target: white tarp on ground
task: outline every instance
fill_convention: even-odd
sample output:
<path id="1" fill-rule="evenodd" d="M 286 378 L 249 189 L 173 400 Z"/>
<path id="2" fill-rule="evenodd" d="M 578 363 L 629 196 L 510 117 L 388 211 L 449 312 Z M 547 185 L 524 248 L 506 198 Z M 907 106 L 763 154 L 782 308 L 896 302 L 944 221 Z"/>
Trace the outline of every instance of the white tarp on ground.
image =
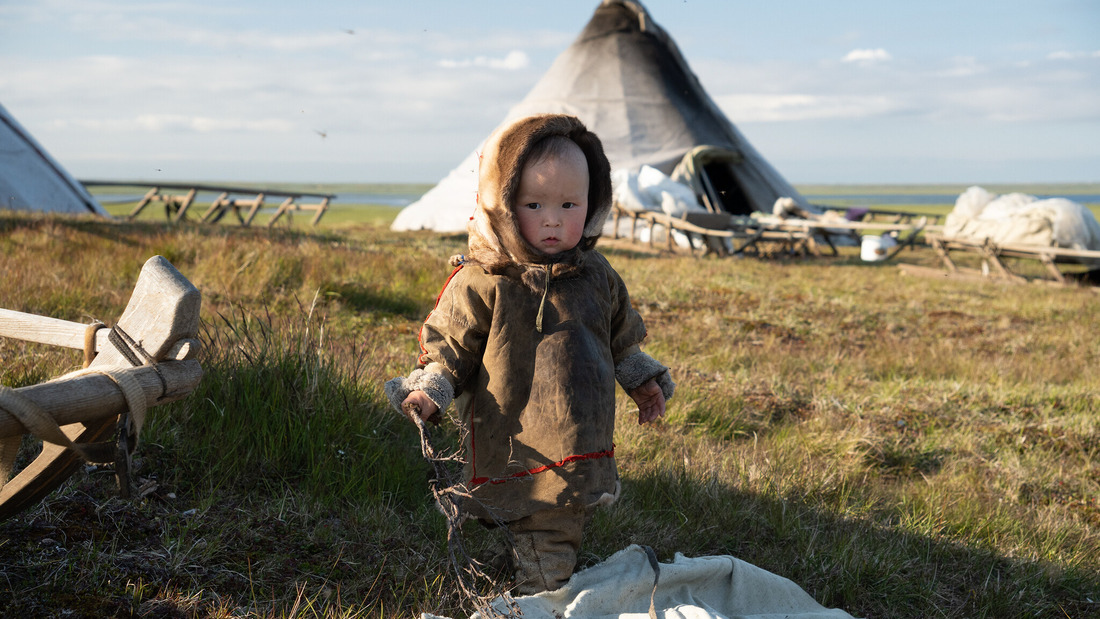
<path id="1" fill-rule="evenodd" d="M 669 619 L 851 619 L 851 615 L 841 610 L 824 608 L 792 581 L 730 556 L 688 558 L 678 553 L 672 563 L 660 563 L 660 578 L 653 600 L 657 617 Z M 654 580 L 654 572 L 643 547 L 632 545 L 599 564 L 575 574 L 564 587 L 555 591 L 515 599 L 524 619 L 648 619 Z M 506 614 L 506 606 L 495 607 Z M 440 619 L 430 615 L 423 615 L 428 619 Z"/>
<path id="2" fill-rule="evenodd" d="M 1090 210 L 1079 203 L 1063 198 L 1038 199 L 1034 196 L 1020 193 L 1014 193 L 997 196 L 981 187 L 975 186 L 969 188 L 958 197 L 955 207 L 945 220 L 944 235 L 950 237 L 983 240 L 987 239 L 998 244 L 1017 243 L 1082 250 L 1100 250 L 1100 224 Z"/>

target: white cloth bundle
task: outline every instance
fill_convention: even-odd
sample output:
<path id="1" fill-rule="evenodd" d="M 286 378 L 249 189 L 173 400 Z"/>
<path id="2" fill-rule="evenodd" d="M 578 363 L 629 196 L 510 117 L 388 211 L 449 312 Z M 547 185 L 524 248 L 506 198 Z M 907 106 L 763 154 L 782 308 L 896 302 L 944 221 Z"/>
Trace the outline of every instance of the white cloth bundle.
<path id="1" fill-rule="evenodd" d="M 794 582 L 730 556 L 688 558 L 678 553 L 671 564 L 661 564 L 658 584 L 653 600 L 658 618 L 670 619 L 853 619 L 845 611 L 822 607 Z M 514 599 L 525 619 L 648 619 L 655 574 L 644 548 L 633 544 L 597 565 L 574 574 L 567 584 L 559 590 Z M 499 599 L 494 607 L 507 616 L 507 608 Z M 431 615 L 424 615 L 425 619 L 442 619 Z"/>

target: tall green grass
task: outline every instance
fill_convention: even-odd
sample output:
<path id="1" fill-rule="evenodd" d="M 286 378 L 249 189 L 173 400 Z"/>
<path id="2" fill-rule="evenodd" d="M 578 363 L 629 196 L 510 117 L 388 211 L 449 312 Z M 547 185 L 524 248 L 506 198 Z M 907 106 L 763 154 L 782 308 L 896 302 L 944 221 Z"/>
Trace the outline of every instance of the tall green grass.
<path id="1" fill-rule="evenodd" d="M 1086 617 L 1100 611 L 1100 422 L 1097 417 L 1100 345 L 1086 334 L 1100 312 L 1092 290 L 907 278 L 889 264 L 863 264 L 850 249 L 835 258 L 720 259 L 662 255 L 607 243 L 604 253 L 622 274 L 649 329 L 646 349 L 671 367 L 679 388 L 665 419 L 652 426 L 637 427 L 628 398 L 619 393 L 616 453 L 625 495 L 598 515 L 587 533 L 582 563 L 589 566 L 630 543 L 648 543 L 660 556 L 730 554 L 794 580 L 823 604 L 865 617 Z M 145 495 L 128 503 L 113 498 L 109 475 L 97 468 L 82 471 L 33 510 L 0 525 L 0 574 L 15 593 L 9 613 L 98 616 L 173 612 L 202 617 L 407 617 L 428 611 L 460 616 L 464 609 L 448 566 L 443 526 L 431 503 L 414 428 L 389 409 L 379 388 L 384 380 L 412 369 L 418 328 L 448 272 L 446 257 L 463 249 L 462 237 L 395 233 L 371 224 L 276 230 L 150 222 L 117 223 L 0 213 L 0 307 L 82 321 L 113 320 L 122 312 L 140 265 L 152 254 L 166 255 L 203 293 L 203 381 L 190 398 L 153 410 L 135 466 Z M 0 382 L 26 385 L 74 368 L 80 354 L 0 339 Z M 473 552 L 492 549 L 492 534 L 470 528 Z M 901 253 L 900 260 L 936 266 L 930 249 Z"/>

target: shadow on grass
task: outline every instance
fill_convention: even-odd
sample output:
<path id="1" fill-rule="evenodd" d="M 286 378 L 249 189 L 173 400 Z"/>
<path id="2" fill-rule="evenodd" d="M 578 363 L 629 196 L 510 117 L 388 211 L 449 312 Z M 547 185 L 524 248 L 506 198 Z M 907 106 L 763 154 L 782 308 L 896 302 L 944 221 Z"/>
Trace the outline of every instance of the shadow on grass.
<path id="1" fill-rule="evenodd" d="M 682 472 L 660 472 L 624 477 L 623 499 L 609 509 L 598 512 L 586 540 L 588 565 L 633 543 L 652 545 L 662 561 L 671 561 L 676 552 L 689 556 L 730 555 L 796 582 L 825 607 L 840 608 L 857 617 L 1087 617 L 1100 611 L 1100 574 L 1088 569 L 1000 556 L 982 548 L 899 530 L 896 515 L 855 519 L 840 517 L 810 502 L 743 492 L 731 484 L 715 480 L 700 483 Z"/>
<path id="2" fill-rule="evenodd" d="M 188 219 L 178 223 L 144 219 L 130 221 L 123 216 L 111 219 L 81 215 L 77 216 L 0 210 L 0 233 L 9 233 L 15 230 L 38 230 L 46 226 L 62 227 L 128 246 L 138 246 L 143 240 L 163 234 L 175 234 L 184 229 L 204 237 L 220 237 L 232 234 L 260 236 L 286 240 L 308 238 L 322 242 L 335 242 L 344 240 L 342 236 L 332 231 L 309 229 L 296 229 L 285 226 L 267 227 L 261 224 L 253 226 L 204 224 Z"/>
<path id="3" fill-rule="evenodd" d="M 339 298 L 345 305 L 357 312 L 369 312 L 398 315 L 414 320 L 422 317 L 424 311 L 419 300 L 388 290 L 380 290 L 354 282 L 326 283 L 322 289 L 322 294 Z"/>
<path id="4" fill-rule="evenodd" d="M 90 468 L 77 474 L 65 487 L 22 516 L 0 524 L 0 576 L 14 594 L 6 612 L 27 616 L 238 616 L 233 609 L 252 608 L 258 617 L 314 616 L 290 613 L 295 591 L 308 591 L 314 610 L 328 608 L 331 616 L 405 617 L 427 611 L 464 617 L 446 556 L 442 519 L 434 510 L 426 485 L 427 465 L 417 462 L 413 429 L 381 414 L 385 406 L 377 394 L 348 394 L 349 414 L 364 416 L 356 427 L 316 428 L 317 436 L 302 439 L 294 425 L 313 418 L 306 401 L 268 420 L 238 417 L 240 404 L 227 406 L 217 392 L 250 384 L 296 383 L 271 396 L 279 402 L 310 383 L 294 379 L 298 371 L 270 369 L 271 377 L 223 376 L 189 406 L 206 408 L 202 415 L 180 403 L 141 450 L 135 468 L 145 491 L 134 501 L 115 500 L 109 469 Z M 732 483 L 716 479 L 700 480 L 684 471 L 668 470 L 624 476 L 624 497 L 609 509 L 599 510 L 587 534 L 583 568 L 633 543 L 651 545 L 665 562 L 679 552 L 687 556 L 730 555 L 794 581 L 821 604 L 862 617 L 1095 617 L 1100 578 L 1094 571 L 1000 556 L 978 547 L 901 531 L 895 517 L 842 518 L 820 506 L 828 497 L 793 499 L 741 491 Z M 198 444 L 228 440 L 198 454 Z M 255 429 L 261 441 L 233 434 Z M 363 458 L 370 447 L 381 450 L 378 458 Z"/>

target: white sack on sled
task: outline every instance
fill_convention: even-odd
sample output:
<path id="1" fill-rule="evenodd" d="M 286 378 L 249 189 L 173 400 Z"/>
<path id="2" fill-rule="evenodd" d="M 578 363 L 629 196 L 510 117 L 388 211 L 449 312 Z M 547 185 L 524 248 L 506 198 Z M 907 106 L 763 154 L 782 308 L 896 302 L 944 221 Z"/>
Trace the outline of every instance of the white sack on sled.
<path id="1" fill-rule="evenodd" d="M 957 198 L 955 207 L 945 220 L 944 236 L 982 240 L 988 239 L 997 244 L 1017 243 L 1082 250 L 1100 250 L 1100 224 L 1090 210 L 1079 203 L 1063 198 L 1038 199 L 1034 196 L 1020 193 L 1014 193 L 997 196 L 978 186 L 969 188 Z"/>
<path id="2" fill-rule="evenodd" d="M 658 617 L 670 619 L 776 619 L 783 617 L 794 619 L 853 619 L 846 611 L 824 608 L 792 581 L 730 556 L 688 558 L 678 553 L 672 563 L 661 563 L 659 584 L 653 601 Z M 633 544 L 597 565 L 574 574 L 565 586 L 555 591 L 514 598 L 524 619 L 648 619 L 654 574 L 644 549 Z M 493 607 L 507 616 L 507 607 L 498 599 Z M 426 614 L 424 619 L 442 619 Z M 481 619 L 476 613 L 471 619 Z"/>
<path id="3" fill-rule="evenodd" d="M 660 211 L 672 217 L 682 217 L 686 211 L 707 211 L 699 205 L 693 188 L 673 180 L 658 169 L 643 164 L 638 172 L 622 169 L 612 171 L 613 200 L 618 204 L 630 210 L 641 211 Z M 689 247 L 688 237 L 677 231 L 673 231 L 673 238 L 680 247 Z M 645 229 L 639 231 L 639 241 L 648 243 L 651 230 Z M 629 223 L 622 221 L 620 235 L 630 235 Z"/>

